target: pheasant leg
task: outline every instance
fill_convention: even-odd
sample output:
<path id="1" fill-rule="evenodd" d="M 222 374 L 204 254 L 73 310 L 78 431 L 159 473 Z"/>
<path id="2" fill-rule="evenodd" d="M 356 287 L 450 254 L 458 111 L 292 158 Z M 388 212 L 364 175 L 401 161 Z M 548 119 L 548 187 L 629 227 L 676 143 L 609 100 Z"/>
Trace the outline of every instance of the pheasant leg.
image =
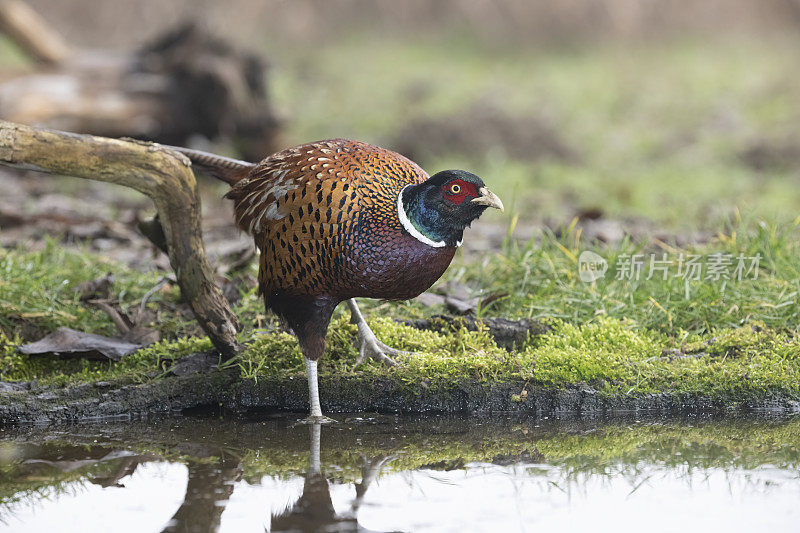
<path id="1" fill-rule="evenodd" d="M 318 379 L 317 370 L 317 361 L 312 360 L 304 357 L 308 381 L 309 393 L 310 415 L 303 422 L 315 424 L 334 422 L 334 420 L 322 415 L 319 397 Z"/>

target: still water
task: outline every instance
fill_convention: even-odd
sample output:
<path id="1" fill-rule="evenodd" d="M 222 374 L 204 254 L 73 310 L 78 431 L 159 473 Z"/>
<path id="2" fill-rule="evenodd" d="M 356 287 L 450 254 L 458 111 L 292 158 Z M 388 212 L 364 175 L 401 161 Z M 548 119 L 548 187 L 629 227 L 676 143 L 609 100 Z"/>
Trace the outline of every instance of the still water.
<path id="1" fill-rule="evenodd" d="M 281 415 L 261 420 L 190 417 L 142 422 L 48 427 L 6 428 L 0 431 L 0 532 L 118 532 L 411 531 L 671 531 L 799 531 L 800 515 L 800 417 L 569 420 L 529 420 L 499 416 L 484 419 L 339 416 L 339 423 L 322 426 L 296 425 L 296 418 Z"/>

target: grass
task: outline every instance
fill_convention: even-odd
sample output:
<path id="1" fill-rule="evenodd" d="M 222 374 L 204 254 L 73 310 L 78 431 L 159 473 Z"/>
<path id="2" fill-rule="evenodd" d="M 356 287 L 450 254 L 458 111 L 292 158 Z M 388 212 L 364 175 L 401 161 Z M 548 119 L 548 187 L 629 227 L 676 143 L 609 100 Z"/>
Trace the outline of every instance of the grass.
<path id="1" fill-rule="evenodd" d="M 485 312 L 503 316 L 540 319 L 554 317 L 577 323 L 586 323 L 596 317 L 612 317 L 629 321 L 635 325 L 681 336 L 683 331 L 700 332 L 721 327 L 737 327 L 748 322 L 759 321 L 776 328 L 794 328 L 800 313 L 800 263 L 796 260 L 800 253 L 800 231 L 795 224 L 777 225 L 755 219 L 745 224 L 740 222 L 721 229 L 709 244 L 681 248 L 658 240 L 642 242 L 627 240 L 612 248 L 584 242 L 574 226 L 567 227 L 559 238 L 547 232 L 541 238 L 522 244 L 509 240 L 502 252 L 485 261 L 475 262 L 451 270 L 450 278 L 474 286 L 478 295 L 503 294 L 507 295 L 491 304 Z M 579 258 L 584 251 L 595 252 L 607 262 L 608 270 L 603 278 L 590 282 L 581 281 Z M 699 276 L 692 275 L 686 265 L 692 256 L 701 267 Z M 635 256 L 641 267 L 633 271 L 625 267 Z M 716 274 L 713 268 L 715 259 L 727 263 Z M 743 267 L 737 274 L 740 258 Z"/>
<path id="2" fill-rule="evenodd" d="M 74 323 L 100 334 L 111 335 L 115 332 L 112 322 L 90 305 L 80 302 L 78 291 L 81 283 L 100 278 L 107 274 L 114 275 L 116 290 L 124 311 L 137 304 L 145 293 L 160 280 L 157 272 L 141 273 L 133 272 L 121 265 L 82 251 L 67 251 L 56 240 L 50 240 L 42 251 L 30 253 L 21 253 L 13 251 L 0 251 L 0 326 L 6 331 L 16 333 L 22 321 L 45 330 L 52 330 L 59 326 Z"/>

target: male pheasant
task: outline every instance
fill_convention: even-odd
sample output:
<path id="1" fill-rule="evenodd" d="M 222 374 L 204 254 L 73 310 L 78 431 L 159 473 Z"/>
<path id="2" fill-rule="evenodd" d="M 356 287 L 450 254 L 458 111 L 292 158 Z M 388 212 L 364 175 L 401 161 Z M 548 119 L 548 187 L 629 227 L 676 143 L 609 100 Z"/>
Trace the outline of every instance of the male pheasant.
<path id="1" fill-rule="evenodd" d="M 237 226 L 251 234 L 260 253 L 259 289 L 266 306 L 286 322 L 298 338 L 308 374 L 311 422 L 322 420 L 317 381 L 317 361 L 324 351 L 326 332 L 335 306 L 347 300 L 361 342 L 359 362 L 368 356 L 392 365 L 391 355 L 402 353 L 379 342 L 361 315 L 354 298 L 363 297 L 397 300 L 413 298 L 428 289 L 445 271 L 462 241 L 463 231 L 489 207 L 504 209 L 501 201 L 476 175 L 460 170 L 446 170 L 429 177 L 417 164 L 392 151 L 354 140 L 334 139 L 305 144 L 284 150 L 254 164 L 182 148 L 174 148 L 189 157 L 194 165 L 233 185 L 226 197 L 233 200 Z"/>

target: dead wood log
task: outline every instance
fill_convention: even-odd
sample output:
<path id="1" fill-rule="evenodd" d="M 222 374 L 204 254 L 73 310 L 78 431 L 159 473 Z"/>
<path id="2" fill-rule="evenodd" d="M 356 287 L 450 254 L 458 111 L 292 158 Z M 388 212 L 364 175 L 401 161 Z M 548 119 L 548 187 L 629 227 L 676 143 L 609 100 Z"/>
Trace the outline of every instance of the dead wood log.
<path id="1" fill-rule="evenodd" d="M 0 118 L 13 122 L 109 137 L 131 137 L 175 145 L 212 141 L 236 145 L 245 159 L 258 159 L 277 150 L 277 137 L 281 122 L 270 101 L 266 83 L 267 65 L 261 57 L 241 50 L 214 36 L 200 26 L 190 23 L 180 25 L 137 49 L 125 52 L 111 52 L 107 50 L 75 50 L 72 54 L 56 52 L 58 46 L 35 43 L 25 37 L 30 34 L 41 36 L 58 34 L 51 28 L 22 32 L 29 24 L 15 24 L 10 15 L 14 10 L 3 9 L 5 0 L 0 0 L 0 29 L 44 66 L 31 71 L 9 76 L 0 71 Z"/>
<path id="2" fill-rule="evenodd" d="M 71 55 L 71 51 L 60 35 L 35 11 L 22 1 L 18 0 L 1 0 L 0 5 L 0 31 L 4 32 L 24 51 L 38 62 L 49 65 L 55 65 L 61 63 Z"/>
<path id="3" fill-rule="evenodd" d="M 165 235 L 169 257 L 183 295 L 191 307 L 199 323 L 224 358 L 232 357 L 237 349 L 235 336 L 239 323 L 213 279 L 213 272 L 206 255 L 201 230 L 200 199 L 195 178 L 188 160 L 180 154 L 155 144 L 135 142 L 36 128 L 0 120 L 0 164 L 50 173 L 113 183 L 132 188 L 150 197 L 155 204 Z"/>

